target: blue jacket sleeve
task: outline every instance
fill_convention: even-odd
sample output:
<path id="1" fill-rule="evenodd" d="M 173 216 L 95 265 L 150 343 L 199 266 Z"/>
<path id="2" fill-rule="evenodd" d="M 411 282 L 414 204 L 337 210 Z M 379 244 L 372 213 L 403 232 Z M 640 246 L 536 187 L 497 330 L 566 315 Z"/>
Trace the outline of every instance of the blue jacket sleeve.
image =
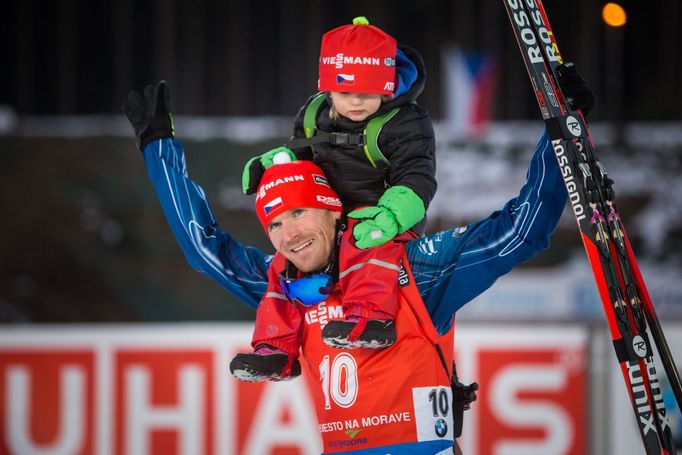
<path id="1" fill-rule="evenodd" d="M 527 175 L 527 179 L 518 196 L 507 202 L 501 210 L 495 212 L 485 219 L 463 227 L 440 232 L 409 242 L 407 248 L 408 259 L 412 267 L 416 282 L 436 328 L 442 334 L 448 330 L 455 312 L 491 286 L 497 279 L 511 270 L 515 265 L 528 259 L 549 246 L 549 240 L 558 223 L 567 199 L 567 194 L 549 138 L 546 133 L 542 137 L 531 160 Z"/>
<path id="2" fill-rule="evenodd" d="M 146 146 L 143 153 L 149 176 L 155 187 L 157 195 L 169 224 L 182 250 L 191 266 L 200 272 L 209 276 L 238 298 L 253 307 L 257 306 L 267 287 L 267 269 L 272 258 L 256 248 L 243 245 L 226 232 L 222 231 L 213 214 L 202 188 L 195 183 L 188 177 L 183 147 L 180 142 L 173 139 L 155 140 Z"/>

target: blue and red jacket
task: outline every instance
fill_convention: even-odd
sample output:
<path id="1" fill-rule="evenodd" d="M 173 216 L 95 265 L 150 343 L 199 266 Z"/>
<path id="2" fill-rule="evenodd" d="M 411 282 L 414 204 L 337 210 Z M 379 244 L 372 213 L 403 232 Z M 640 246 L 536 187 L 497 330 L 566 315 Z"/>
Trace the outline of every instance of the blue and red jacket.
<path id="1" fill-rule="evenodd" d="M 507 273 L 516 265 L 532 257 L 549 246 L 549 239 L 557 225 L 567 199 L 567 193 L 548 136 L 543 134 L 530 163 L 526 181 L 518 195 L 506 203 L 503 207 L 486 218 L 463 227 L 433 233 L 407 243 L 407 256 L 429 314 L 440 333 L 446 333 L 451 323 L 451 316 L 464 305 L 486 290 L 501 276 Z M 143 152 L 149 175 L 171 228 L 190 265 L 199 272 L 207 275 L 249 306 L 256 309 L 267 287 L 267 269 L 273 257 L 257 248 L 243 244 L 221 229 L 202 188 L 188 177 L 183 146 L 176 139 L 164 139 L 149 143 Z"/>
<path id="2" fill-rule="evenodd" d="M 501 276 L 510 271 L 515 265 L 528 259 L 549 246 L 549 239 L 557 225 L 567 199 L 567 193 L 548 136 L 543 134 L 530 163 L 526 181 L 518 195 L 510 200 L 499 210 L 484 219 L 465 226 L 435 233 L 407 242 L 405 246 L 407 261 L 412 271 L 415 284 L 432 325 L 440 335 L 445 335 L 451 327 L 456 311 L 487 289 Z M 182 144 L 174 139 L 161 139 L 148 144 L 143 152 L 148 171 L 170 226 L 188 261 L 196 270 L 209 276 L 245 303 L 256 308 L 268 286 L 268 268 L 273 258 L 256 248 L 244 245 L 220 228 L 202 188 L 188 177 Z M 409 447 L 383 446 L 379 452 L 389 450 L 393 454 L 434 453 L 417 442 Z M 359 454 L 380 453 L 368 448 L 352 451 Z"/>

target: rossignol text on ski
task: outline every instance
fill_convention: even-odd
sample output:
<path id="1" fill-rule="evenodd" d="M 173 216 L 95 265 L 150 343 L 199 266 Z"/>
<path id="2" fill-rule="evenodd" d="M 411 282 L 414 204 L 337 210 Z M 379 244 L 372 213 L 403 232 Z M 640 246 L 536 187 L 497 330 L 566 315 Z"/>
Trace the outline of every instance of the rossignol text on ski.
<path id="1" fill-rule="evenodd" d="M 664 405 L 657 371 L 654 365 L 654 353 L 649 337 L 650 331 L 675 396 L 678 407 L 682 408 L 682 387 L 677 369 L 657 317 L 614 200 L 613 182 L 598 158 L 586 123 L 580 110 L 573 109 L 559 88 L 557 81 L 560 72 L 565 67 L 541 0 L 503 0 L 557 158 L 566 187 L 569 199 L 597 285 L 615 348 L 647 455 L 670 455 L 676 453 L 668 416 Z"/>

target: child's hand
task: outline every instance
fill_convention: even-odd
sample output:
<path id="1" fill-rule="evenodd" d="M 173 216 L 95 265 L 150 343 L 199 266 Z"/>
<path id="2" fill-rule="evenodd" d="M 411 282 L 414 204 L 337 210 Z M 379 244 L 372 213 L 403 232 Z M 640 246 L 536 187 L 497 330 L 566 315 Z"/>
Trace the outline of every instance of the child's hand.
<path id="1" fill-rule="evenodd" d="M 353 231 L 356 247 L 362 249 L 379 246 L 389 241 L 398 234 L 398 224 L 393 214 L 388 209 L 377 206 L 363 208 L 350 212 L 347 217 L 359 220 L 359 222 L 354 226 Z"/>
<path id="2" fill-rule="evenodd" d="M 361 221 L 352 228 L 357 247 L 363 249 L 382 245 L 397 235 L 407 231 L 424 218 L 425 214 L 425 207 L 422 199 L 411 189 L 405 186 L 396 186 L 388 188 L 378 202 L 377 206 L 360 209 L 349 213 L 348 217 Z"/>
<path id="3" fill-rule="evenodd" d="M 244 194 L 254 194 L 257 190 L 262 176 L 266 169 L 277 163 L 273 162 L 276 156 L 282 153 L 288 155 L 290 159 L 290 162 L 297 161 L 296 155 L 289 149 L 285 147 L 278 147 L 267 152 L 259 156 L 251 158 L 246 164 L 243 171 L 242 180 L 242 185 Z M 280 160 L 279 156 L 276 160 Z"/>

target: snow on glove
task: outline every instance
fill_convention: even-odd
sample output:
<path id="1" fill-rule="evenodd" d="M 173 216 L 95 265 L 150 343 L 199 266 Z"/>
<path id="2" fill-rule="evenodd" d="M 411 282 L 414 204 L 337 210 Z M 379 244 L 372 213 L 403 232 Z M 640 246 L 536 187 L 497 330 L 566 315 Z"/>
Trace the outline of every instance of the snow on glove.
<path id="1" fill-rule="evenodd" d="M 276 155 L 283 153 L 289 157 L 291 161 L 295 161 L 298 159 L 294 153 L 289 148 L 283 147 L 278 147 L 267 152 L 259 156 L 251 158 L 245 165 L 242 176 L 242 187 L 244 194 L 253 194 L 257 191 L 260 181 L 265 170 L 275 164 L 274 160 Z"/>
<path id="2" fill-rule="evenodd" d="M 389 241 L 398 234 L 405 232 L 425 217 L 425 206 L 422 199 L 410 188 L 403 186 L 395 186 L 388 189 L 379 200 L 377 206 L 369 207 L 349 212 L 348 217 L 359 220 L 352 230 L 357 248 L 364 249 L 379 246 Z"/>
<path id="3" fill-rule="evenodd" d="M 586 120 L 595 104 L 595 95 L 589 87 L 586 81 L 578 71 L 577 67 L 574 63 L 568 62 L 557 66 L 558 82 L 562 92 L 572 109 L 580 109 Z"/>
<path id="4" fill-rule="evenodd" d="M 125 114 L 135 130 L 138 149 L 142 152 L 147 144 L 155 140 L 174 137 L 174 127 L 172 115 L 170 111 L 169 92 L 166 81 L 161 80 L 156 85 L 147 85 L 142 96 L 137 91 L 131 91 L 121 105 L 121 110 Z"/>

